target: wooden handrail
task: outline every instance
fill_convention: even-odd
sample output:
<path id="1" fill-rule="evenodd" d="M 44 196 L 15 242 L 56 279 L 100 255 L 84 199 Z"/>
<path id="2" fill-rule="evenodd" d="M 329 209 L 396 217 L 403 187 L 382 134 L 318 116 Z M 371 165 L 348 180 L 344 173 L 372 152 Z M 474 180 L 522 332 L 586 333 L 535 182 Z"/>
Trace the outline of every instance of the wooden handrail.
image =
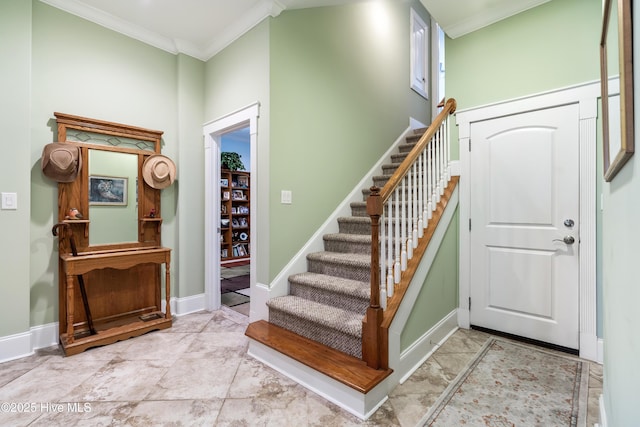
<path id="1" fill-rule="evenodd" d="M 380 206 L 382 207 L 402 180 L 410 170 L 411 167 L 428 144 L 447 117 L 455 112 L 457 104 L 453 97 L 447 100 L 443 109 L 436 117 L 415 146 L 399 166 L 391 177 L 380 191 L 381 202 Z"/>
<path id="2" fill-rule="evenodd" d="M 370 304 L 363 322 L 362 345 L 362 351 L 363 359 L 369 367 L 376 369 L 388 369 L 388 343 L 387 330 L 381 327 L 384 315 L 384 311 L 381 304 L 380 285 L 380 243 L 379 239 L 380 229 L 380 219 L 383 215 L 385 204 L 403 181 L 421 155 L 427 148 L 429 144 L 449 115 L 454 113 L 457 105 L 455 99 L 451 98 L 444 103 L 444 107 L 431 124 L 381 190 L 377 186 L 371 187 L 371 193 L 367 200 L 367 213 L 371 219 L 371 264 L 370 285 L 371 289 Z"/>

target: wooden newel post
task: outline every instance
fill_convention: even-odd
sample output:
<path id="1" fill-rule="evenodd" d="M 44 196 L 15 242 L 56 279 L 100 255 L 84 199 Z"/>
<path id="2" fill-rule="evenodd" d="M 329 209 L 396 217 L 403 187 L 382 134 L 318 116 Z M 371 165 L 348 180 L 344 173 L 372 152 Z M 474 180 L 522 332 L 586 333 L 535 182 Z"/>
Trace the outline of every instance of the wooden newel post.
<path id="1" fill-rule="evenodd" d="M 370 305 L 367 310 L 366 316 L 363 323 L 363 333 L 362 337 L 363 345 L 363 359 L 369 367 L 376 369 L 381 368 L 381 326 L 383 318 L 383 311 L 380 305 L 380 289 L 379 238 L 380 218 L 383 212 L 383 207 L 380 196 L 380 189 L 374 185 L 371 189 L 371 193 L 367 200 L 367 213 L 371 219 L 371 273 L 370 284 L 371 288 Z"/>

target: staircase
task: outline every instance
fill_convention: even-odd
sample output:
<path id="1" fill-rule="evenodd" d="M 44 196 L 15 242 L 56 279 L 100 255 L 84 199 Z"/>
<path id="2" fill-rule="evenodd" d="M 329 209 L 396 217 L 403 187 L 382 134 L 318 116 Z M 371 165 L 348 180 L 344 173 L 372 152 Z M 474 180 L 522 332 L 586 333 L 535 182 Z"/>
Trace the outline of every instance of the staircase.
<path id="1" fill-rule="evenodd" d="M 363 190 L 363 201 L 351 203 L 352 216 L 338 218 L 339 233 L 324 235 L 324 251 L 307 255 L 308 271 L 290 276 L 289 280 L 290 290 L 288 295 L 271 299 L 268 303 L 270 323 L 360 359 L 362 358 L 362 322 L 370 302 L 371 238 L 371 222 L 366 210 L 366 199 L 371 192 L 368 188 Z M 372 185 L 382 188 L 421 136 L 425 128 L 408 137 L 405 143 L 400 145 L 398 154 L 392 155 L 392 163 L 383 165 L 383 175 L 374 177 Z"/>
<path id="2" fill-rule="evenodd" d="M 249 354 L 352 413 L 365 419 L 376 410 L 399 380 L 390 367 L 399 361 L 398 328 L 402 328 L 419 290 L 426 273 L 422 269 L 415 286 L 410 286 L 425 253 L 430 253 L 431 261 L 457 205 L 457 177 L 450 177 L 446 118 L 455 111 L 455 100 L 450 98 L 429 128 L 415 131 L 395 143 L 397 153 L 384 156 L 390 161 L 375 168 L 383 174 L 371 177 L 373 187 L 361 189 L 362 198 L 354 191 L 335 219 L 337 227 L 326 224 L 316 236 L 300 258 L 294 258 L 294 267 L 286 268 L 270 290 L 278 290 L 264 299 L 269 321 L 261 320 L 249 324 L 245 334 L 250 338 Z M 434 337 L 451 326 L 448 320 L 441 325 Z M 389 330 L 393 326 L 395 342 L 390 346 Z M 402 305 L 403 320 L 393 322 Z M 403 298 L 412 295 L 404 305 Z M 448 207 L 450 198 L 456 201 Z M 427 250 L 433 238 L 435 243 Z"/>

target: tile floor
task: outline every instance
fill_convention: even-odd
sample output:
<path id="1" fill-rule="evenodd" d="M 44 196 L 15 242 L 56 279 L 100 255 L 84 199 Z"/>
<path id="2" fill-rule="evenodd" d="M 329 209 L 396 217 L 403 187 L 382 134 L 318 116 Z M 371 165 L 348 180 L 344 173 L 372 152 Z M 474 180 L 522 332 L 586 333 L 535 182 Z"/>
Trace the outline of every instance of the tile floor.
<path id="1" fill-rule="evenodd" d="M 174 318 L 174 327 L 64 358 L 57 346 L 39 351 L 36 355 L 0 364 L 0 426 L 316 426 L 414 426 L 487 339 L 487 335 L 478 331 L 458 330 L 404 383 L 395 389 L 380 409 L 365 423 L 246 355 L 248 340 L 243 334 L 248 322 L 247 317 L 226 307 L 216 311 L 196 313 Z M 592 363 L 590 379 L 589 426 L 597 421 L 597 400 L 602 388 L 601 366 Z M 7 412 L 7 408 L 20 412 Z"/>

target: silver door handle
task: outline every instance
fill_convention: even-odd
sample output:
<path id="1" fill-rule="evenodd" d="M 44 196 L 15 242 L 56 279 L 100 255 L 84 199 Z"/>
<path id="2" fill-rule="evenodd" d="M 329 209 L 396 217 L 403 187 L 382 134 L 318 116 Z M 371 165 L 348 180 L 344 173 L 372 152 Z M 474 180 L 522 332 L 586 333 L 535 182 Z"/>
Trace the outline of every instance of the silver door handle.
<path id="1" fill-rule="evenodd" d="M 558 241 L 563 242 L 566 244 L 570 245 L 574 243 L 575 243 L 575 239 L 573 236 L 567 235 L 569 236 L 566 236 L 562 239 L 554 239 L 553 242 Z"/>

